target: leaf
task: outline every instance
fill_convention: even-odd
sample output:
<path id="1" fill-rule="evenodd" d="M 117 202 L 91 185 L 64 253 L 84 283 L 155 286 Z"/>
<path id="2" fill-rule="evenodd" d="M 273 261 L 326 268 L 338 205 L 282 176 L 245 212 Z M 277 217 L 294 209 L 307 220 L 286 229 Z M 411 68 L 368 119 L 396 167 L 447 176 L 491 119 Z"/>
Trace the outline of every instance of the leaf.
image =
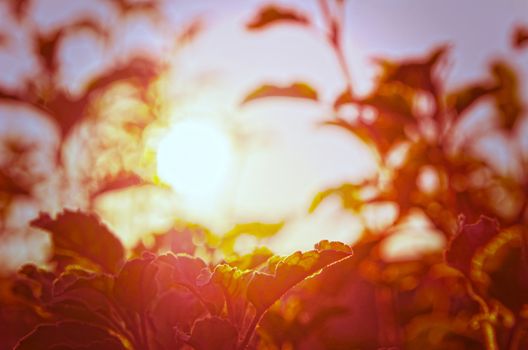
<path id="1" fill-rule="evenodd" d="M 268 223 L 254 222 L 237 224 L 230 230 L 224 234 L 221 238 L 220 246 L 224 252 L 224 253 L 229 254 L 233 253 L 234 246 L 237 238 L 244 234 L 253 236 L 260 239 L 274 236 L 281 230 L 284 225 L 284 221 L 276 223 Z"/>
<path id="2" fill-rule="evenodd" d="M 499 225 L 496 220 L 482 215 L 479 220 L 473 224 L 466 224 L 462 221 L 459 225 L 458 231 L 451 239 L 445 252 L 445 260 L 448 265 L 460 271 L 469 278 L 472 276 L 473 264 L 475 256 L 484 249 L 487 244 L 499 233 Z"/>
<path id="3" fill-rule="evenodd" d="M 227 311 L 231 321 L 237 325 L 241 325 L 247 312 L 247 292 L 248 286 L 255 272 L 251 270 L 245 270 L 225 264 L 221 264 L 216 266 L 213 272 L 209 277 L 209 281 L 213 282 L 221 287 L 226 301 Z"/>
<path id="4" fill-rule="evenodd" d="M 245 104 L 251 101 L 263 98 L 274 97 L 279 97 L 300 98 L 318 101 L 318 94 L 312 87 L 305 83 L 299 82 L 295 82 L 288 86 L 279 86 L 266 84 L 259 87 L 254 90 L 243 99 L 242 104 Z"/>
<path id="5" fill-rule="evenodd" d="M 218 317 L 210 317 L 199 320 L 195 323 L 188 343 L 197 350 L 208 350 L 212 349 L 225 350 L 234 350 L 238 342 L 238 330 L 228 321 Z"/>
<path id="6" fill-rule="evenodd" d="M 6 193 L 12 195 L 26 195 L 24 196 L 30 195 L 30 190 L 20 183 L 11 176 L 6 173 L 3 169 L 0 169 L 0 193 Z"/>
<path id="7" fill-rule="evenodd" d="M 121 243 L 105 225 L 101 223 L 97 216 L 77 211 L 65 210 L 54 219 L 50 218 L 49 214 L 41 213 L 39 217 L 31 222 L 32 226 L 45 230 L 51 233 L 51 237 L 53 244 L 53 258 L 63 255 L 71 258 L 76 263 L 89 269 L 100 269 L 105 272 L 116 273 L 124 262 L 124 249 Z"/>
<path id="8" fill-rule="evenodd" d="M 71 321 L 65 321 L 54 324 L 44 324 L 39 326 L 29 334 L 20 340 L 14 349 L 17 350 L 33 350 L 37 349 L 46 350 L 50 350 L 59 348 L 76 349 L 87 349 L 116 350 L 125 349 L 123 345 L 119 340 L 104 329 L 83 323 Z"/>
<path id="9" fill-rule="evenodd" d="M 497 87 L 489 84 L 483 83 L 476 83 L 462 88 L 449 94 L 447 97 L 447 106 L 452 109 L 456 112 L 457 116 L 459 116 L 470 107 L 484 97 L 488 96 L 496 91 L 497 91 Z"/>
<path id="10" fill-rule="evenodd" d="M 343 251 L 343 247 L 339 246 L 338 250 L 313 250 L 303 253 L 297 252 L 287 257 L 274 261 L 270 260 L 269 265 L 270 269 L 270 273 L 255 272 L 254 276 L 249 283 L 247 291 L 248 300 L 255 306 L 259 315 L 265 311 L 285 293 L 298 283 L 323 269 L 329 265 L 353 255 L 351 252 L 347 252 Z M 319 247 L 334 247 L 329 242 L 325 242 Z"/>
<path id="11" fill-rule="evenodd" d="M 101 180 L 96 191 L 91 194 L 90 196 L 92 200 L 96 197 L 109 192 L 125 189 L 131 187 L 142 185 L 147 183 L 141 177 L 136 174 L 128 172 L 122 171 L 117 174 L 108 176 Z"/>
<path id="12" fill-rule="evenodd" d="M 115 280 L 113 291 L 115 298 L 125 307 L 140 314 L 144 312 L 148 307 L 150 303 L 156 296 L 158 292 L 157 286 L 154 282 L 154 278 L 159 268 L 153 263 L 154 257 L 149 256 L 143 258 L 133 259 L 127 262 L 123 267 Z"/>
<path id="13" fill-rule="evenodd" d="M 266 247 L 258 247 L 248 254 L 240 255 L 235 255 L 225 258 L 226 263 L 231 266 L 236 267 L 243 270 L 250 269 L 258 269 L 258 267 L 265 263 L 268 259 L 274 255 L 271 250 Z"/>
<path id="14" fill-rule="evenodd" d="M 53 289 L 53 285 L 55 278 L 55 274 L 38 267 L 32 264 L 26 264 L 19 269 L 17 278 L 14 284 L 14 292 L 19 295 L 32 302 L 47 302 L 52 299 Z"/>
<path id="15" fill-rule="evenodd" d="M 221 289 L 216 285 L 205 283 L 201 283 L 200 278 L 206 272 L 211 272 L 206 264 L 199 258 L 183 254 L 176 255 L 170 253 L 157 257 L 156 263 L 160 271 L 157 278 L 161 291 L 176 285 L 183 286 L 189 290 L 201 301 L 211 314 L 218 314 L 223 308 L 224 304 L 224 300 Z"/>
<path id="16" fill-rule="evenodd" d="M 182 289 L 177 289 L 173 288 L 161 294 L 155 303 L 152 312 L 152 322 L 154 323 L 156 331 L 155 334 L 157 339 L 166 345 L 166 349 L 176 348 L 174 343 L 177 341 L 174 329 L 176 326 L 179 331 L 190 334 L 194 321 L 201 317 L 207 316 L 207 310 L 197 298 L 190 291 Z"/>
<path id="17" fill-rule="evenodd" d="M 356 99 L 351 93 L 350 89 L 347 89 L 341 93 L 336 99 L 334 102 L 334 109 L 337 109 L 343 105 L 353 103 L 357 100 Z"/>
<path id="18" fill-rule="evenodd" d="M 528 45 L 528 27 L 526 26 L 518 26 L 514 31 L 513 35 L 512 36 L 512 45 L 515 49 L 520 50 L 526 48 Z"/>
<path id="19" fill-rule="evenodd" d="M 353 211 L 359 211 L 364 204 L 364 202 L 361 196 L 361 191 L 365 184 L 353 184 L 345 183 L 338 187 L 329 189 L 319 192 L 313 200 L 308 211 L 312 214 L 324 200 L 331 196 L 336 195 L 340 197 L 342 203 L 343 209 L 349 209 Z"/>
<path id="20" fill-rule="evenodd" d="M 495 103 L 501 117 L 500 121 L 504 129 L 511 130 L 515 126 L 517 121 L 521 116 L 523 112 L 523 104 L 520 95 L 519 79 L 513 68 L 504 62 L 499 61 L 492 64 L 491 69 L 498 86 L 498 90 L 495 94 Z"/>
<path id="21" fill-rule="evenodd" d="M 446 44 L 434 49 L 424 58 L 406 60 L 396 63 L 384 60 L 377 60 L 383 70 L 381 77 L 381 82 L 386 83 L 392 83 L 397 82 L 417 90 L 427 91 L 435 95 L 438 89 L 437 82 L 434 75 L 434 69 L 441 60 L 447 55 L 449 48 Z"/>
<path id="22" fill-rule="evenodd" d="M 114 279 L 108 275 L 91 273 L 83 270 L 77 270 L 73 269 L 62 274 L 54 283 L 53 299 L 46 306 L 47 309 L 64 319 L 71 319 L 105 327 L 112 327 L 114 318 L 113 297 L 112 292 L 114 283 Z"/>
<path id="23" fill-rule="evenodd" d="M 294 23 L 304 25 L 308 25 L 309 23 L 307 17 L 292 10 L 284 8 L 279 7 L 275 5 L 269 5 L 269 6 L 262 8 L 257 14 L 246 26 L 247 29 L 252 30 L 257 30 L 265 28 L 273 24 L 282 23 Z"/>
<path id="24" fill-rule="evenodd" d="M 415 123 L 416 116 L 413 110 L 413 103 L 414 93 L 403 86 L 394 85 L 383 83 L 371 94 L 364 98 L 356 100 L 356 103 L 361 106 L 369 106 L 374 108 L 380 116 L 378 119 L 388 119 L 401 124 Z"/>

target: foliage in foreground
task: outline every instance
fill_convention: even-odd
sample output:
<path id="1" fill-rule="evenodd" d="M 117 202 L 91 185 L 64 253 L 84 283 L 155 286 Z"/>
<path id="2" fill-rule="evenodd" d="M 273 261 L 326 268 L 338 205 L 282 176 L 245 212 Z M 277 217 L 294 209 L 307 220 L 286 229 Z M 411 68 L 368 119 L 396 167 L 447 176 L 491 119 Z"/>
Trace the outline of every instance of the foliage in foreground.
<path id="1" fill-rule="evenodd" d="M 528 345 L 526 334 L 527 266 L 523 259 L 520 227 L 501 231 L 497 221 L 484 216 L 472 224 L 461 223 L 444 254 L 434 254 L 418 259 L 388 263 L 380 255 L 381 236 L 365 238 L 351 248 L 343 243 L 322 241 L 311 251 L 280 257 L 263 250 L 212 264 L 194 255 L 201 246 L 194 243 L 184 254 L 164 243 L 142 248 L 139 256 L 127 258 L 121 243 L 94 215 L 75 211 L 65 211 L 53 219 L 44 213 L 31 224 L 48 231 L 52 235 L 54 269 L 49 270 L 32 265 L 24 265 L 15 277 L 2 282 L 2 324 L 6 327 L 2 337 L 3 344 L 16 343 L 15 349 L 243 349 L 250 348 L 269 349 L 292 348 L 307 349 L 374 348 L 395 346 L 412 349 L 475 349 L 494 346 L 511 349 L 522 349 Z M 181 236 L 182 232 L 172 231 L 163 236 Z M 191 235 L 198 237 L 205 232 L 195 229 Z"/>
<path id="2" fill-rule="evenodd" d="M 279 257 L 264 249 L 216 262 L 214 237 L 205 230 L 194 226 L 157 236 L 150 245 L 141 243 L 128 252 L 111 231 L 92 213 L 66 210 L 54 218 L 42 213 L 31 225 L 49 232 L 54 246 L 49 268 L 27 265 L 0 282 L 0 347 L 20 349 L 248 349 L 363 349 L 386 348 L 425 349 L 524 349 L 528 347 L 528 238 L 526 230 L 527 185 L 526 160 L 519 145 L 512 146 L 513 162 L 518 168 L 516 173 L 502 171 L 491 161 L 478 158 L 471 152 L 482 135 L 478 129 L 461 141 L 455 137 L 474 106 L 487 101 L 493 109 L 498 128 L 508 139 L 517 132 L 525 114 L 518 75 L 513 67 L 502 59 L 491 63 L 489 78 L 446 92 L 438 71 L 450 52 L 447 46 L 440 46 L 424 57 L 397 61 L 379 61 L 382 72 L 374 90 L 367 97 L 354 94 L 342 47 L 341 19 L 333 14 L 326 1 L 319 1 L 327 27 L 324 34 L 343 72 L 346 88 L 332 103 L 332 118 L 323 124 L 348 130 L 368 144 L 380 160 L 380 176 L 359 184 L 347 183 L 321 192 L 312 202 L 312 212 L 329 196 L 341 197 L 344 208 L 360 215 L 367 206 L 391 203 L 399 209 L 393 225 L 382 229 L 367 229 L 360 240 L 351 247 L 342 243 L 322 241 L 311 251 Z M 78 100 L 56 89 L 51 79 L 48 86 L 29 86 L 27 93 L 0 91 L 0 100 L 29 104 L 48 113 L 60 127 L 63 140 L 92 114 L 92 102 L 116 81 L 125 81 L 142 91 L 157 74 L 154 64 L 133 59 L 96 80 Z M 424 214 L 449 243 L 444 251 L 389 262 L 381 253 L 399 224 L 417 212 Z M 264 84 L 243 98 L 242 106 L 270 97 L 298 98 L 321 103 L 316 89 L 303 81 L 284 86 Z M 311 27 L 311 18 L 293 10 L 267 6 L 247 24 L 248 30 L 257 31 L 284 22 Z M 2 200 L 32 193 L 4 168 L 0 173 Z M 143 182 L 138 176 L 126 174 L 103 183 L 94 195 Z M 58 37 L 40 40 L 43 59 L 51 77 L 56 69 L 53 46 Z M 515 32 L 513 43 L 518 50 L 527 45 L 526 29 Z M 396 165 L 391 162 L 392 154 L 402 152 L 405 159 Z M 60 148 L 56 158 L 58 168 L 64 165 Z M 423 186 L 423 178 L 435 178 L 432 186 Z M 152 96 L 139 94 L 148 106 Z"/>

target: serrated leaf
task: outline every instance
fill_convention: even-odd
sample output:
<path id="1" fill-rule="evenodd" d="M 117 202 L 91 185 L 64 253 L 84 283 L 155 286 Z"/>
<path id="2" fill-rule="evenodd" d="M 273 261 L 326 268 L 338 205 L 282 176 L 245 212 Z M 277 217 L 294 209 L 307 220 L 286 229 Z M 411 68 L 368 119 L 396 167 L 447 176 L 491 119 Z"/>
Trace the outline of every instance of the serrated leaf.
<path id="1" fill-rule="evenodd" d="M 224 303 L 224 298 L 220 289 L 217 285 L 206 283 L 201 283 L 201 279 L 204 274 L 210 271 L 206 264 L 201 259 L 183 254 L 176 255 L 170 253 L 157 257 L 156 263 L 160 271 L 157 281 L 161 289 L 165 290 L 176 285 L 183 286 L 189 290 L 201 301 L 211 314 L 217 314 L 223 309 Z"/>
<path id="2" fill-rule="evenodd" d="M 144 312 L 148 307 L 151 301 L 156 297 L 158 290 L 154 278 L 159 268 L 153 263 L 154 257 L 146 257 L 138 259 L 132 259 L 125 264 L 117 276 L 113 288 L 113 293 L 115 298 L 126 308 L 139 313 Z"/>
<path id="3" fill-rule="evenodd" d="M 299 98 L 317 101 L 318 99 L 318 93 L 309 85 L 305 83 L 299 82 L 295 82 L 288 86 L 279 86 L 266 84 L 259 87 L 254 90 L 246 96 L 242 102 L 242 105 L 252 101 L 264 98 L 273 97 L 278 97 Z"/>
<path id="4" fill-rule="evenodd" d="M 41 213 L 39 217 L 31 222 L 32 227 L 33 226 L 50 232 L 53 245 L 53 256 L 67 256 L 74 262 L 89 269 L 98 268 L 105 272 L 116 273 L 124 262 L 124 249 L 118 238 L 93 214 L 89 214 L 78 211 L 65 210 L 54 219 L 49 216 L 49 214 Z"/>
<path id="5" fill-rule="evenodd" d="M 269 5 L 269 6 L 262 8 L 257 14 L 245 27 L 251 30 L 256 30 L 265 28 L 273 24 L 282 23 L 294 23 L 303 25 L 307 25 L 309 22 L 306 16 L 299 13 L 290 9 L 282 8 L 275 5 Z"/>
<path id="6" fill-rule="evenodd" d="M 214 272 L 209 276 L 209 280 L 222 288 L 226 302 L 228 316 L 235 325 L 241 326 L 247 311 L 248 300 L 247 299 L 247 288 L 254 272 L 251 270 L 244 270 L 225 264 L 216 265 Z"/>
<path id="7" fill-rule="evenodd" d="M 247 291 L 248 300 L 256 307 L 258 315 L 263 313 L 285 293 L 291 288 L 303 280 L 320 271 L 329 265 L 353 255 L 349 252 L 345 252 L 341 250 L 312 250 L 304 253 L 297 252 L 290 255 L 277 261 L 270 261 L 270 273 L 255 272 L 255 273 L 248 286 Z M 322 247 L 328 246 L 328 243 L 323 243 Z"/>

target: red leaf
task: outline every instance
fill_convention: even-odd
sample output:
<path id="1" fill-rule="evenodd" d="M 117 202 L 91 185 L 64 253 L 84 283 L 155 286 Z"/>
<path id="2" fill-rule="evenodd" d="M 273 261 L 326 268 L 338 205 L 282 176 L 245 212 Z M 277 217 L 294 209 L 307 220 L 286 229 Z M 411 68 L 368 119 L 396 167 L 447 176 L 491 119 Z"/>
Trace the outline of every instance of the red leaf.
<path id="1" fill-rule="evenodd" d="M 288 86 L 278 86 L 265 84 L 258 88 L 254 90 L 243 99 L 242 104 L 258 99 L 270 97 L 279 97 L 300 98 L 312 100 L 318 100 L 318 95 L 316 91 L 310 86 L 305 83 L 299 82 L 295 82 Z"/>
<path id="2" fill-rule="evenodd" d="M 52 273 L 40 268 L 39 268 L 32 264 L 29 264 L 22 266 L 18 272 L 19 275 L 14 285 L 16 293 L 31 301 L 47 302 L 52 299 L 53 289 L 53 283 L 56 276 Z"/>
<path id="3" fill-rule="evenodd" d="M 247 297 L 247 288 L 254 274 L 253 270 L 243 270 L 239 268 L 230 266 L 226 264 L 217 265 L 213 273 L 210 277 L 210 280 L 221 286 L 225 297 L 229 317 L 232 322 L 237 325 L 241 325 L 246 315 L 248 302 Z"/>
<path id="4" fill-rule="evenodd" d="M 289 256 L 276 261 L 270 260 L 269 264 L 272 273 L 266 273 L 256 272 L 249 283 L 247 293 L 248 299 L 256 308 L 258 313 L 262 313 L 266 310 L 285 293 L 291 288 L 298 283 L 323 269 L 329 265 L 347 257 L 351 256 L 351 251 L 347 252 L 343 251 L 343 247 L 339 245 L 339 250 L 314 250 L 303 253 L 297 252 Z M 327 242 L 321 246 L 333 246 Z"/>
<path id="5" fill-rule="evenodd" d="M 451 239 L 445 252 L 445 259 L 447 264 L 465 274 L 467 277 L 471 277 L 471 272 L 473 268 L 472 263 L 475 255 L 484 249 L 487 244 L 499 233 L 499 225 L 496 220 L 482 215 L 477 223 L 471 224 L 461 223 L 457 232 Z"/>
<path id="6" fill-rule="evenodd" d="M 262 29 L 272 24 L 281 23 L 295 23 L 303 25 L 309 24 L 307 17 L 292 10 L 278 7 L 274 5 L 270 5 L 266 7 L 261 9 L 258 13 L 246 26 L 248 29 L 253 30 Z"/>
<path id="7" fill-rule="evenodd" d="M 206 315 L 207 311 L 201 303 L 192 292 L 182 289 L 172 289 L 160 295 L 152 310 L 152 321 L 155 326 L 157 340 L 166 345 L 166 349 L 176 348 L 174 343 L 178 341 L 176 337 L 175 327 L 180 331 L 186 333 L 190 333 L 195 320 Z"/>
<path id="8" fill-rule="evenodd" d="M 208 350 L 212 349 L 225 350 L 234 350 L 238 342 L 238 331 L 230 322 L 224 319 L 216 317 L 211 317 L 196 321 L 195 323 L 188 343 L 193 346 L 197 350 Z"/>
<path id="9" fill-rule="evenodd" d="M 32 226 L 43 229 L 51 233 L 51 237 L 53 242 L 53 252 L 54 256 L 63 255 L 70 257 L 77 263 L 82 266 L 89 268 L 99 268 L 103 271 L 111 273 L 117 272 L 123 263 L 124 257 L 124 249 L 121 243 L 105 225 L 93 214 L 88 214 L 77 211 L 66 210 L 53 219 L 47 214 L 41 213 L 39 217 L 31 222 Z"/>
<path id="10" fill-rule="evenodd" d="M 506 63 L 501 61 L 499 61 L 492 64 L 491 69 L 498 86 L 498 90 L 495 94 L 495 101 L 496 107 L 500 114 L 501 126 L 510 131 L 514 127 L 524 112 L 524 106 L 521 98 L 519 78 L 513 67 Z"/>
<path id="11" fill-rule="evenodd" d="M 106 327 L 110 327 L 114 318 L 114 313 L 112 301 L 113 280 L 109 275 L 89 273 L 77 270 L 70 270 L 59 277 L 54 284 L 54 293 L 52 301 L 46 305 L 53 313 L 67 319 L 72 319 Z"/>
<path id="12" fill-rule="evenodd" d="M 158 291 L 154 278 L 159 268 L 153 262 L 153 257 L 146 257 L 130 260 L 124 265 L 116 279 L 113 290 L 113 294 L 120 304 L 133 311 L 140 313 L 144 312 L 156 296 Z"/>
<path id="13" fill-rule="evenodd" d="M 4 170 L 0 169 L 0 193 L 7 193 L 11 195 L 30 195 L 29 189 L 28 189 L 17 181 L 11 176 L 7 174 Z"/>
<path id="14" fill-rule="evenodd" d="M 115 337 L 102 328 L 78 322 L 67 321 L 54 324 L 45 324 L 39 326 L 29 334 L 19 341 L 14 350 L 33 350 L 37 349 L 44 350 L 50 350 L 65 347 L 69 349 L 101 349 L 116 350 L 125 349 L 121 342 Z"/>
<path id="15" fill-rule="evenodd" d="M 528 27 L 526 26 L 518 26 L 515 30 L 512 37 L 512 44 L 514 48 L 519 50 L 524 49 L 527 45 L 528 47 Z"/>
<path id="16" fill-rule="evenodd" d="M 435 94 L 437 91 L 437 83 L 434 74 L 434 69 L 439 62 L 447 55 L 449 47 L 446 45 L 442 45 L 431 51 L 427 57 L 416 59 L 409 59 L 399 63 L 395 63 L 383 60 L 378 60 L 384 70 L 382 74 L 381 81 L 385 83 L 389 83 L 398 82 L 414 89 L 427 91 Z"/>
<path id="17" fill-rule="evenodd" d="M 470 85 L 462 88 L 452 93 L 447 96 L 447 105 L 454 110 L 457 114 L 457 116 L 461 114 L 471 106 L 482 98 L 489 95 L 497 90 L 497 86 L 490 86 L 489 84 L 481 83 Z"/>
<path id="18" fill-rule="evenodd" d="M 183 254 L 175 255 L 169 253 L 158 257 L 156 263 L 158 264 L 160 271 L 158 281 L 162 289 L 176 285 L 184 286 L 194 294 L 207 308 L 213 314 L 217 314 L 223 309 L 224 303 L 224 299 L 221 291 L 218 286 L 211 284 L 204 284 L 198 283 L 198 279 L 204 271 L 209 271 L 209 269 L 201 259 Z"/>

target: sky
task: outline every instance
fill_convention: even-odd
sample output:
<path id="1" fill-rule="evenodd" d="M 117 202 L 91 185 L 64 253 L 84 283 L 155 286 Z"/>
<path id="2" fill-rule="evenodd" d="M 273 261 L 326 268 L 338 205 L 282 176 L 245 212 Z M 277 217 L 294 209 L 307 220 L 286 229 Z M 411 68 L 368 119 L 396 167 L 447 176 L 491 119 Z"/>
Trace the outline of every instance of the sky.
<path id="1" fill-rule="evenodd" d="M 82 31 L 62 42 L 60 53 L 63 64 L 59 82 L 73 94 L 79 93 L 90 76 L 137 49 L 170 62 L 166 96 L 172 103 L 172 120 L 199 118 L 220 123 L 235 145 L 234 161 L 228 179 L 213 197 L 198 201 L 161 189 L 132 189 L 105 196 L 98 200 L 95 209 L 127 244 L 132 244 L 144 231 L 161 231 L 171 225 L 175 217 L 199 222 L 220 232 L 227 231 L 234 223 L 253 221 L 276 222 L 286 220 L 286 225 L 278 236 L 264 243 L 279 253 L 308 249 L 321 239 L 353 241 L 361 229 L 357 218 L 341 209 L 338 199 L 332 197 L 311 215 L 307 210 L 311 201 L 320 190 L 346 182 L 356 182 L 377 172 L 376 159 L 368 148 L 348 133 L 319 125 L 322 121 L 331 117 L 331 103 L 344 87 L 345 83 L 335 56 L 321 34 L 322 24 L 316 1 L 274 1 L 308 14 L 320 30 L 312 30 L 296 25 L 279 25 L 264 31 L 248 32 L 244 26 L 267 1 L 225 0 L 187 0 L 161 1 L 165 20 L 162 24 L 147 16 L 134 16 L 124 21 L 117 20 L 116 10 L 105 1 L 38 0 L 30 7 L 31 21 L 21 25 L 8 20 L 0 22 L 0 32 L 7 31 L 11 40 L 8 48 L 0 50 L 0 85 L 17 86 L 30 77 L 36 64 L 29 52 L 27 37 L 32 30 L 47 32 L 81 14 L 92 13 L 98 21 L 112 28 L 111 42 L 105 44 Z M 515 24 L 528 22 L 528 0 L 491 1 L 351 0 L 346 2 L 344 48 L 355 91 L 367 94 L 377 73 L 374 57 L 400 58 L 424 55 L 437 44 L 448 43 L 452 46 L 446 86 L 453 87 L 485 76 L 490 59 L 506 56 L 524 75 L 528 77 L 528 53 L 511 53 L 510 37 Z M 0 131 L 11 134 L 18 132 L 43 141 L 41 151 L 48 155 L 56 145 L 57 132 L 54 126 L 31 111 L 11 106 L 0 106 Z M 242 106 L 241 102 L 245 94 L 263 83 L 285 84 L 294 80 L 306 81 L 320 91 L 321 103 L 291 101 L 284 99 L 258 101 Z M 38 193 L 41 199 L 38 203 L 17 203 L 12 221 L 13 228 L 22 227 L 40 210 L 86 205 L 70 195 L 79 184 L 74 182 L 60 198 L 48 199 L 60 185 L 52 178 Z M 192 42 L 176 51 L 170 49 L 174 34 L 196 16 L 203 19 L 204 29 Z M 412 239 L 394 245 L 394 251 L 440 245 L 439 237 L 408 229 Z M 79 142 L 89 137 L 87 130 L 78 130 L 68 145 L 72 177 L 80 170 L 75 168 L 85 151 Z M 13 249 L 0 250 L 0 256 L 40 259 L 44 256 L 27 247 L 25 238 L 11 238 Z M 248 249 L 258 243 L 246 236 L 239 249 Z M 33 238 L 37 247 L 49 244 L 41 238 Z M 152 130 L 152 135 L 164 134 L 163 130 Z M 6 3 L 1 3 L 0 14 L 6 10 Z M 53 172 L 42 164 L 42 172 Z M 524 96 L 528 99 L 528 88 L 523 88 Z M 487 109 L 474 112 L 487 114 Z"/>

